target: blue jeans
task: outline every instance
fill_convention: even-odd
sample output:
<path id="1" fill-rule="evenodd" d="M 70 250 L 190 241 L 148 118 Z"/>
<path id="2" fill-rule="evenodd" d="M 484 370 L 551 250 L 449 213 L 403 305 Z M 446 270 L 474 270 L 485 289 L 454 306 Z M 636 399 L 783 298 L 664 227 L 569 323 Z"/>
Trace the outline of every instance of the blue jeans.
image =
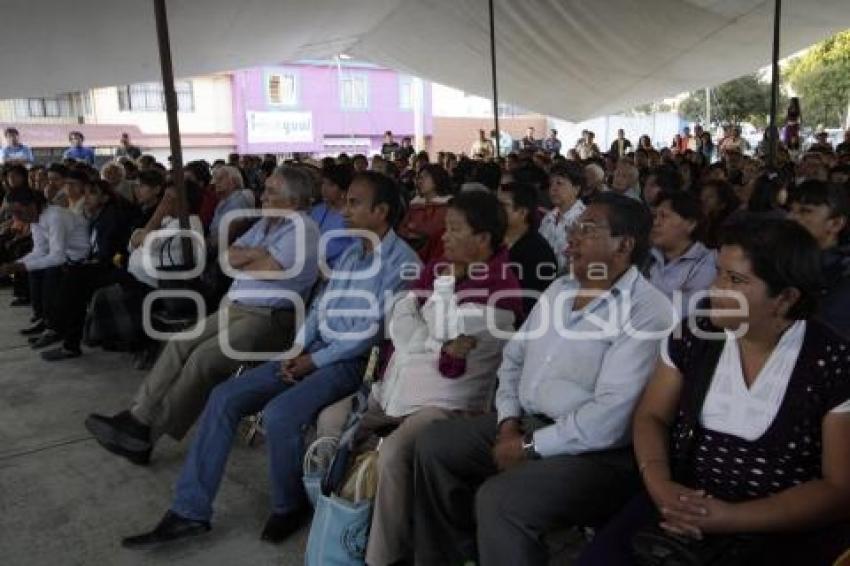
<path id="1" fill-rule="evenodd" d="M 199 429 L 177 482 L 171 510 L 181 516 L 195 520 L 208 521 L 212 515 L 212 505 L 219 487 L 237 427 L 242 418 L 263 409 L 268 451 L 273 513 L 280 514 L 296 510 L 307 503 L 302 481 L 302 461 L 304 450 L 304 432 L 315 420 L 323 408 L 356 391 L 360 385 L 365 364 L 362 359 L 338 362 L 316 370 L 291 387 L 283 382 L 279 373 L 280 362 L 269 362 L 238 377 L 227 380 L 213 389 L 200 420 Z"/>

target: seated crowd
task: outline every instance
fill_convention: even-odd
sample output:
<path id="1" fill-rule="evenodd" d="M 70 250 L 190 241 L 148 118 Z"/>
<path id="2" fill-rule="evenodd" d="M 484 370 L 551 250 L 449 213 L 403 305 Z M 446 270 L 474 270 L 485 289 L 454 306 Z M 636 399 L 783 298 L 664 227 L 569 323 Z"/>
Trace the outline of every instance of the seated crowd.
<path id="1" fill-rule="evenodd" d="M 42 167 L 11 163 L 3 168 L 0 218 L 0 276 L 14 288 L 14 306 L 32 306 L 31 326 L 21 331 L 48 362 L 82 356 L 82 345 L 134 352 L 136 367 L 148 371 L 131 400 L 112 414 L 91 414 L 84 424 L 103 448 L 138 465 L 148 465 L 164 435 L 180 441 L 197 425 L 164 517 L 150 531 L 123 539 L 128 548 L 147 547 L 208 532 L 230 450 L 242 420 L 261 411 L 269 463 L 270 513 L 260 538 L 279 543 L 310 521 L 311 508 L 301 477 L 308 430 L 315 426 L 338 435 L 361 385 L 370 351 L 380 348 L 378 370 L 354 445 L 358 454 L 377 448 L 377 482 L 365 564 L 546 564 L 552 554 L 550 534 L 568 526 L 588 534 L 578 564 L 652 564 L 641 541 L 670 537 L 679 544 L 730 546 L 774 564 L 829 564 L 850 546 L 850 190 L 850 148 L 791 154 L 780 145 L 775 168 L 743 152 L 734 130 L 716 147 L 701 129 L 658 152 L 646 135 L 634 146 L 621 132 L 604 155 L 589 131 L 562 157 L 555 131 L 544 144 L 529 131 L 519 151 L 499 160 L 482 130 L 473 158 L 441 152 L 436 159 L 398 143 L 381 154 L 278 163 L 276 157 L 232 156 L 224 163 L 189 162 L 182 171 L 183 194 L 172 172 L 147 155 L 122 157 L 98 170 L 80 156 Z M 157 290 L 194 291 L 202 300 L 195 306 L 153 299 Z M 157 339 L 150 326 L 181 330 L 198 323 L 200 334 Z M 188 281 L 168 276 L 200 265 Z"/>

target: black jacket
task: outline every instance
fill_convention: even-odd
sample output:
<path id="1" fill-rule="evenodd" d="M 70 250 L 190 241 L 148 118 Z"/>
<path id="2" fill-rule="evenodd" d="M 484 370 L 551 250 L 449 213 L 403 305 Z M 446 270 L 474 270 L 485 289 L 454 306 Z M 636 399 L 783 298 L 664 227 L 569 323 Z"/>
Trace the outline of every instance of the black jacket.
<path id="1" fill-rule="evenodd" d="M 536 228 L 532 227 L 509 249 L 509 257 L 522 289 L 526 291 L 535 291 L 541 293 L 546 289 L 557 276 L 557 267 L 556 258 L 550 245 L 539 233 Z M 525 314 L 527 317 L 538 300 L 534 297 L 523 297 L 523 305 Z"/>
<path id="2" fill-rule="evenodd" d="M 819 312 L 819 318 L 831 326 L 839 333 L 845 337 L 850 338 L 850 246 L 839 246 L 823 251 L 822 259 L 824 286 L 821 294 Z"/>
<path id="3" fill-rule="evenodd" d="M 90 223 L 92 247 L 91 254 L 92 258 L 102 263 L 111 265 L 116 254 L 126 252 L 132 225 L 124 208 L 116 203 L 108 203 Z"/>

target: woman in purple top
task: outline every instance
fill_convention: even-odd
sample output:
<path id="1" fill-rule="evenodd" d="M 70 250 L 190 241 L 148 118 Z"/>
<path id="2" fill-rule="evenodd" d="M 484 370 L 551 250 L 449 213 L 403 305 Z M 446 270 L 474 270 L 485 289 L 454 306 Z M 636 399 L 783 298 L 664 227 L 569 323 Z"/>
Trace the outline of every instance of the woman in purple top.
<path id="1" fill-rule="evenodd" d="M 444 258 L 427 264 L 409 292 L 395 302 L 388 316 L 388 333 L 392 342 L 393 351 L 381 381 L 374 386 L 361 427 L 362 443 L 367 447 L 376 434 L 384 436 L 377 462 L 379 476 L 366 562 L 375 566 L 392 564 L 411 558 L 413 501 L 413 448 L 417 435 L 432 421 L 487 411 L 492 403 L 496 374 L 507 337 L 522 316 L 522 303 L 519 284 L 510 266 L 507 251 L 502 244 L 506 228 L 505 212 L 494 195 L 482 192 L 460 193 L 449 203 L 446 213 L 446 230 L 443 236 Z M 439 316 L 445 306 L 450 311 L 446 317 Z"/>

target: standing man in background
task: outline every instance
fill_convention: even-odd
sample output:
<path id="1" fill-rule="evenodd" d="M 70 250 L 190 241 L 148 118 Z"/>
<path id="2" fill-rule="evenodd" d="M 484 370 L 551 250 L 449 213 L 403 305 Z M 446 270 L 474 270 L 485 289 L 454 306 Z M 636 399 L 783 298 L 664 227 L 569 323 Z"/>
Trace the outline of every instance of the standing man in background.
<path id="1" fill-rule="evenodd" d="M 624 129 L 618 129 L 617 133 L 617 137 L 612 143 L 609 150 L 609 155 L 616 157 L 618 159 L 623 157 L 628 153 L 632 146 L 630 140 L 626 139 Z"/>
<path id="2" fill-rule="evenodd" d="M 481 129 L 479 132 L 479 137 L 472 145 L 470 152 L 473 159 L 477 159 L 488 160 L 494 157 L 495 151 L 493 141 L 487 138 L 486 135 L 485 130 Z"/>
<path id="3" fill-rule="evenodd" d="M 141 156 L 141 150 L 136 146 L 131 143 L 129 134 L 125 132 L 121 134 L 120 145 L 115 154 L 116 158 L 125 157 L 135 160 Z"/>
<path id="4" fill-rule="evenodd" d="M 554 156 L 556 155 L 560 155 L 562 145 L 561 141 L 557 137 L 558 133 L 556 129 L 550 129 L 550 135 L 543 142 L 543 149 L 547 152 Z"/>
<path id="5" fill-rule="evenodd" d="M 19 142 L 19 131 L 13 127 L 9 127 L 5 129 L 4 134 L 7 144 L 0 153 L 0 162 L 4 165 L 20 164 L 23 165 L 31 165 L 34 161 L 31 148 Z"/>
<path id="6" fill-rule="evenodd" d="M 84 162 L 90 165 L 94 165 L 95 157 L 94 149 L 88 147 L 84 147 L 83 144 L 85 137 L 80 131 L 71 131 L 69 134 L 69 141 L 71 145 L 63 154 L 63 159 L 71 159 Z"/>

